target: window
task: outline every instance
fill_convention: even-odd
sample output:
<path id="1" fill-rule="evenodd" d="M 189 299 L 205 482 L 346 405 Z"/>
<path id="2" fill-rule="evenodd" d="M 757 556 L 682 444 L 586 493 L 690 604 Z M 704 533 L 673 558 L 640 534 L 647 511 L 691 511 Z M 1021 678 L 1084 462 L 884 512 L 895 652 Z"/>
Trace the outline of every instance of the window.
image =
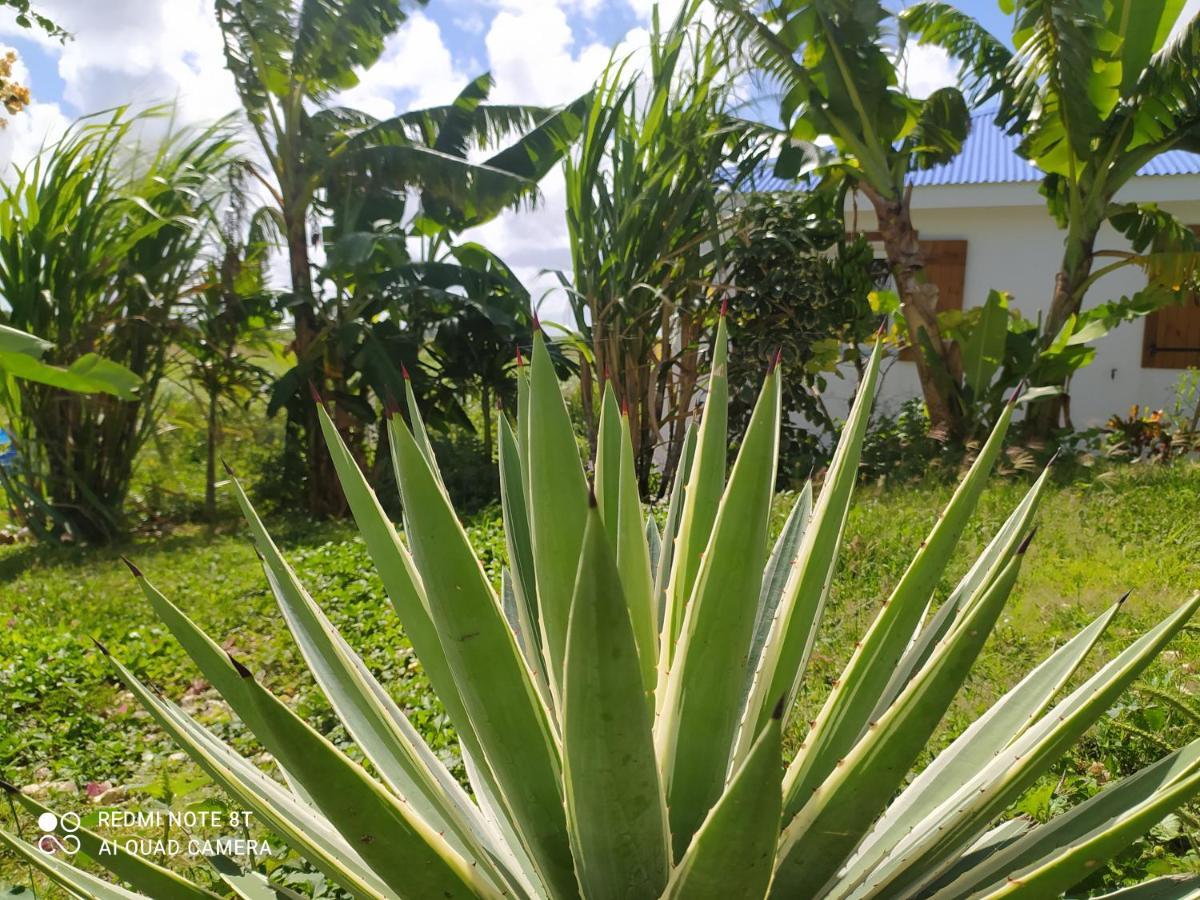
<path id="1" fill-rule="evenodd" d="M 1200 295 L 1193 294 L 1181 302 L 1164 307 L 1145 317 L 1144 326 L 1142 364 L 1143 368 L 1174 369 L 1200 367 Z M 1200 226 L 1192 225 L 1192 229 L 1200 235 Z"/>
<path id="2" fill-rule="evenodd" d="M 1193 294 L 1181 303 L 1164 307 L 1145 317 L 1142 362 L 1143 368 L 1176 369 L 1200 367 L 1200 296 Z"/>

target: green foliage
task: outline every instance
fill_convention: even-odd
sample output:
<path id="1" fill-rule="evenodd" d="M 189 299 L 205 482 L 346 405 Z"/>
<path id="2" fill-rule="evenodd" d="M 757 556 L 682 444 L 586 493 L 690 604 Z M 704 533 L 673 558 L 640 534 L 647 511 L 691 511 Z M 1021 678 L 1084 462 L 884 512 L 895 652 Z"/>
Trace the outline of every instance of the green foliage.
<path id="1" fill-rule="evenodd" d="M 571 252 L 571 278 L 562 275 L 588 362 L 581 375 L 585 414 L 593 436 L 598 426 L 595 403 L 610 382 L 620 405 L 629 406 L 639 480 L 644 493 L 648 489 L 655 455 L 660 449 L 666 459 L 663 484 L 671 481 L 685 438 L 686 416 L 697 388 L 702 337 L 718 305 L 730 232 L 725 226 L 723 190 L 736 191 L 766 152 L 765 129 L 737 117 L 729 51 L 721 34 L 703 23 L 700 0 L 687 0 L 668 24 L 654 16 L 648 70 L 635 72 L 631 59 L 611 59 L 594 92 L 578 148 L 566 160 L 567 227 Z"/>
<path id="2" fill-rule="evenodd" d="M 586 97 L 559 110 L 485 103 L 493 83 L 487 74 L 472 81 L 451 104 L 380 120 L 356 110 L 331 105 L 334 94 L 357 83 L 361 72 L 376 63 L 388 38 L 404 23 L 409 4 L 400 0 L 219 0 L 215 8 L 224 43 L 226 62 L 271 171 L 257 174 L 272 194 L 270 212 L 289 257 L 290 291 L 282 297 L 295 322 L 294 365 L 275 382 L 270 409 L 288 409 L 289 423 L 284 460 L 285 480 L 303 495 L 311 512 L 328 515 L 344 513 L 344 501 L 320 448 L 317 422 L 307 401 L 310 383 L 335 405 L 339 430 L 360 458 L 368 456 L 363 440 L 379 405 L 402 392 L 402 369 L 416 373 L 426 328 L 463 310 L 454 287 L 476 276 L 439 274 L 427 285 L 419 264 L 446 265 L 441 253 L 456 231 L 488 221 L 506 208 L 536 199 L 537 181 L 553 168 L 578 134 Z M 320 216 L 331 222 L 323 234 L 330 253 L 314 289 L 310 223 Z M 428 240 L 424 258 L 410 259 L 408 240 Z M 441 399 L 454 398 L 455 384 L 436 384 Z M 466 424 L 459 408 L 449 402 L 447 414 Z M 409 196 L 420 199 L 417 216 L 409 213 Z M 491 150 L 478 162 L 468 151 Z M 500 150 L 495 146 L 511 136 L 516 138 Z"/>
<path id="3" fill-rule="evenodd" d="M 51 37 L 55 37 L 65 41 L 70 35 L 50 19 L 31 6 L 30 0 L 0 0 L 0 6 L 5 6 L 15 11 L 15 19 L 18 26 L 29 29 L 35 26 Z"/>
<path id="4" fill-rule="evenodd" d="M 748 423 L 755 399 L 754 383 L 779 352 L 784 379 L 780 447 L 780 478 L 786 483 L 801 484 L 826 455 L 837 427 L 819 397 L 840 363 L 853 362 L 860 371 L 864 362 L 858 349 L 876 329 L 880 321 L 868 299 L 878 276 L 872 250 L 862 237 L 847 241 L 839 209 L 840 195 L 828 196 L 828 192 L 803 193 L 755 194 L 737 217 L 736 236 L 727 253 L 734 293 L 728 305 L 727 328 L 737 352 L 730 363 L 730 425 L 734 435 L 742 432 Z"/>
<path id="5" fill-rule="evenodd" d="M 665 579 L 653 579 L 644 513 L 635 488 L 630 427 L 619 417 L 619 453 L 597 459 L 597 492 L 589 492 L 550 356 L 539 337 L 517 428 L 517 465 L 504 469 L 510 590 L 534 591 L 514 605 L 499 592 L 452 508 L 410 391 L 408 422 L 388 420 L 389 444 L 406 516 L 403 543 L 325 412 L 319 411 L 330 451 L 368 550 L 419 659 L 459 738 L 473 800 L 298 580 L 235 480 L 233 485 L 279 608 L 314 678 L 358 752 L 343 754 L 239 662 L 240 652 L 215 643 L 135 569 L 141 589 L 169 631 L 288 776 L 288 787 L 264 778 L 235 748 L 216 740 L 122 663 L 110 660 L 121 680 L 207 775 L 325 875 L 353 893 L 432 892 L 465 896 L 729 896 L 753 884 L 754 895 L 838 896 L 860 886 L 873 897 L 951 880 L 961 894 L 1031 882 L 1044 897 L 1070 888 L 1200 789 L 1200 744 L 1193 743 L 1038 827 L 1015 820 L 999 827 L 1013 839 L 981 861 L 971 848 L 1116 700 L 1200 608 L 1200 593 L 1134 640 L 1074 690 L 1067 687 L 1121 606 L 1111 606 L 1038 666 L 905 784 L 1000 619 L 1024 558 L 1048 473 L 1042 474 L 935 613 L 931 601 L 999 457 L 1012 408 L 1007 410 L 835 680 L 785 773 L 780 735 L 796 719 L 845 529 L 881 355 L 877 347 L 820 494 L 770 563 L 769 531 L 780 413 L 778 368 L 770 372 L 714 516 L 676 494 L 671 530 L 658 545 L 706 546 L 700 560 L 680 552 Z M 724 483 L 724 467 L 705 457 L 710 432 L 724 459 L 724 327 L 720 327 L 717 368 L 691 469 L 680 476 L 694 498 L 708 476 Z M 86 877 L 46 861 L 5 830 L 2 839 L 55 882 Z M 141 889 L 161 873 L 134 868 L 121 876 Z M 528 529 L 515 529 L 517 498 L 527 499 Z M 787 578 L 762 576 L 795 552 Z M 755 605 L 728 602 L 758 594 Z"/>
<path id="6" fill-rule="evenodd" d="M 913 95 L 899 76 L 904 44 L 895 47 L 891 26 L 894 14 L 876 0 L 788 0 L 764 6 L 733 0 L 719 0 L 729 42 L 773 83 L 778 91 L 787 149 L 776 159 L 776 174 L 784 177 L 815 176 L 842 188 L 861 190 L 874 209 L 876 224 L 898 292 L 910 343 L 920 351 L 916 359 L 919 381 L 935 426 L 953 438 L 962 438 L 964 429 L 953 395 L 962 375 L 948 342 L 942 339 L 937 320 L 937 286 L 924 277 L 925 262 L 911 214 L 909 173 L 948 162 L 958 154 L 971 126 L 966 102 L 957 87 L 940 88 L 924 98 Z"/>
<path id="7" fill-rule="evenodd" d="M 89 539 L 110 539 L 123 528 L 122 510 L 135 456 L 155 425 L 157 389 L 166 371 L 179 299 L 194 283 L 205 232 L 194 224 L 217 195 L 233 154 L 228 122 L 202 129 L 171 130 L 157 145 L 134 146 L 136 130 L 157 125 L 166 109 L 131 116 L 120 109 L 106 119 L 81 121 L 57 144 L 47 147 L 5 184 L 0 205 L 0 292 L 6 297 L 5 323 L 43 341 L 42 360 L 26 355 L 18 367 L 9 359 L 0 396 L 25 468 L 8 481 L 10 504 L 36 533 L 67 533 Z M 69 391 L 94 390 L 103 384 L 107 394 L 83 397 Z M 13 376 L 40 376 L 45 385 Z"/>
<path id="8" fill-rule="evenodd" d="M 1051 3 L 1017 0 L 1005 8 L 1012 16 L 1012 51 L 963 11 L 943 2 L 918 2 L 900 13 L 901 26 L 924 43 L 938 44 L 962 62 L 961 76 L 978 101 L 997 98 L 997 124 L 1022 137 L 1017 152 L 1045 173 L 1041 188 L 1049 210 L 1066 233 L 1063 258 L 1038 345 L 1044 349 L 1057 343 L 1065 328 L 1070 336 L 1087 291 L 1100 276 L 1126 265 L 1135 265 L 1147 272 L 1149 287 L 1130 301 L 1149 311 L 1188 287 L 1196 272 L 1196 236 L 1156 205 L 1113 202 L 1116 195 L 1140 169 L 1164 151 L 1194 146 L 1200 122 L 1195 73 L 1200 53 L 1200 16 L 1184 21 L 1184 5 L 1174 0 L 1123 0 L 1101 4 L 1081 2 Z M 1097 233 L 1106 220 L 1128 237 L 1135 250 L 1104 266 L 1095 265 L 1104 252 L 1093 250 Z M 1069 371 L 1045 372 L 1035 384 L 1063 384 Z M 1055 417 L 1043 415 L 1040 427 L 1045 433 Z"/>

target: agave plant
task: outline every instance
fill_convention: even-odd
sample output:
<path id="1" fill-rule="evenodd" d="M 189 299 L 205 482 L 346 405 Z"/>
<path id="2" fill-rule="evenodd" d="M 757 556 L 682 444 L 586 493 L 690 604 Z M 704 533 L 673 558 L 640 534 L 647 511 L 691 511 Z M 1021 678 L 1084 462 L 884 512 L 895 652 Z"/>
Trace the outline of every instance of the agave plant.
<path id="1" fill-rule="evenodd" d="M 726 481 L 726 345 L 721 323 L 702 418 L 690 437 L 661 528 L 640 504 L 628 422 L 607 393 L 590 486 L 549 355 L 538 335 L 530 370 L 522 373 L 516 430 L 503 418 L 498 441 L 509 567 L 498 587 L 489 581 L 452 508 L 410 391 L 409 422 L 390 416 L 390 447 L 405 512 L 402 540 L 323 411 L 321 421 L 343 488 L 390 599 L 460 738 L 469 787 L 453 777 L 300 583 L 234 480 L 268 580 L 296 644 L 369 767 L 346 756 L 263 686 L 134 569 L 154 610 L 277 763 L 280 777 L 261 771 L 112 659 L 119 676 L 205 772 L 298 853 L 355 897 L 750 898 L 1054 897 L 1062 894 L 1200 788 L 1200 740 L 1042 825 L 1003 814 L 1119 696 L 1200 606 L 1199 593 L 1068 692 L 1069 683 L 1119 609 L 1119 601 L 1042 662 L 923 769 L 909 776 L 992 630 L 1017 577 L 1047 476 L 1044 472 L 972 566 L 940 605 L 934 593 L 1000 451 L 1012 403 L 856 649 L 816 718 L 806 725 L 791 722 L 830 589 L 879 368 L 877 347 L 820 492 L 803 490 L 773 548 L 768 541 L 779 424 L 780 374 L 771 370 Z M 81 848 L 142 894 L 157 898 L 214 896 L 142 858 L 95 855 L 97 834 L 80 829 Z M 7 844 L 75 894 L 103 899 L 138 896 L 0 832 Z M 1114 896 L 1180 898 L 1200 890 L 1195 878 L 1156 880 Z M 262 877 L 220 865 L 225 882 L 238 897 L 271 896 Z M 805 733 L 799 751 L 785 764 L 780 737 L 790 727 Z"/>

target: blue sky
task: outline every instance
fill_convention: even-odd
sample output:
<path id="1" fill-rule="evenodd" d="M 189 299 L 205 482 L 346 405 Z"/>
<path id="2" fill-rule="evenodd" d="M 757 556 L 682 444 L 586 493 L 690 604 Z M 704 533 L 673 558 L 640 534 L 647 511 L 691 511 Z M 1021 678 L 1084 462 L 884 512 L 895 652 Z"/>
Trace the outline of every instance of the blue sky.
<path id="1" fill-rule="evenodd" d="M 645 45 L 652 0 L 431 0 L 392 37 L 382 58 L 341 101 L 382 117 L 404 109 L 449 101 L 469 78 L 490 70 L 497 81 L 493 101 L 550 104 L 568 101 L 588 88 L 616 45 L 631 49 Z M 35 102 L 0 134 L 0 168 L 28 159 L 45 140 L 55 138 L 76 116 L 129 103 L 176 101 L 183 120 L 210 120 L 237 107 L 237 99 L 224 65 L 210 0 L 35 0 L 35 5 L 76 35 L 65 45 L 17 28 L 8 14 L 0 12 L 0 42 L 18 50 Z M 507 214 L 469 236 L 487 243 L 511 264 L 536 293 L 554 281 L 543 271 L 567 266 L 562 179 L 555 173 L 543 183 L 544 202 L 533 213 Z M 953 80 L 953 66 L 937 51 L 927 48 L 910 56 L 909 82 L 916 90 L 929 90 Z M 1007 23 L 994 0 L 964 0 L 959 4 L 999 35 L 1006 35 Z"/>

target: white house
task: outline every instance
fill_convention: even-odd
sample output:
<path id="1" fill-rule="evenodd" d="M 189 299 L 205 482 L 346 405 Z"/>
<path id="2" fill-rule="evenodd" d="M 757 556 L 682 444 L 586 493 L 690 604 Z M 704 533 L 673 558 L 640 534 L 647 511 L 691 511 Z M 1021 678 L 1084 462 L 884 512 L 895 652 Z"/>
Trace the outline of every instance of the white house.
<path id="1" fill-rule="evenodd" d="M 992 288 L 1010 292 L 1013 306 L 1030 320 L 1047 311 L 1063 249 L 1063 238 L 1037 189 L 1041 173 L 1015 153 L 1017 139 L 994 126 L 990 114 L 977 113 L 962 152 L 952 163 L 913 175 L 912 217 L 929 255 L 928 275 L 939 285 L 941 309 L 981 305 Z M 1194 298 L 1184 306 L 1162 310 L 1142 319 L 1121 325 L 1097 342 L 1095 362 L 1074 377 L 1070 390 L 1072 423 L 1078 428 L 1101 424 L 1114 413 L 1124 414 L 1135 403 L 1154 408 L 1171 407 L 1182 370 L 1200 366 L 1200 300 Z M 1200 155 L 1171 150 L 1155 159 L 1118 194 L 1118 201 L 1155 202 L 1187 224 L 1200 225 Z M 1141 272 L 1130 265 L 1099 280 L 1090 288 L 1083 307 L 1134 294 L 1145 283 Z M 896 362 L 886 379 L 881 400 L 890 407 L 920 393 L 914 362 Z M 869 233 L 875 226 L 869 203 L 862 201 L 846 211 L 848 224 L 857 216 L 857 231 Z M 1097 249 L 1128 249 L 1125 239 L 1107 226 L 1097 241 Z M 849 390 L 834 379 L 830 391 L 839 400 Z"/>

